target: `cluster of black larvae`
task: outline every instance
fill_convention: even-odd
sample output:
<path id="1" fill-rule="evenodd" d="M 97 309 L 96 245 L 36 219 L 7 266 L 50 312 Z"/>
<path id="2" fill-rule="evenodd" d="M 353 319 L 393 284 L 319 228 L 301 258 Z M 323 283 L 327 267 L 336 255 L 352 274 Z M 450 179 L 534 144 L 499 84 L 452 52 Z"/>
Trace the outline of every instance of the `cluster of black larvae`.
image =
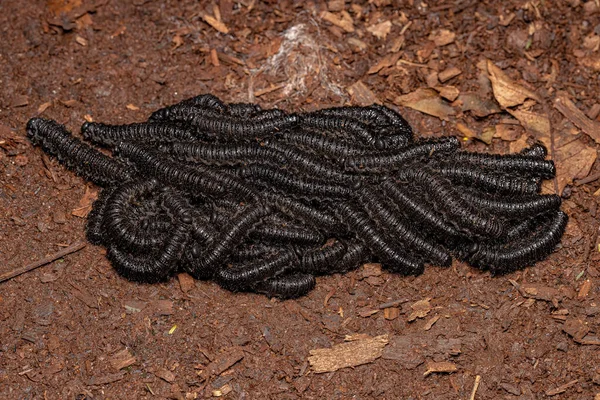
<path id="1" fill-rule="evenodd" d="M 107 256 L 120 274 L 135 281 L 154 282 L 166 279 L 175 272 L 185 271 L 198 279 L 212 279 L 231 291 L 253 291 L 284 298 L 303 296 L 315 286 L 315 276 L 352 270 L 365 261 L 378 261 L 389 270 L 408 275 L 421 274 L 425 263 L 449 267 L 452 256 L 498 275 L 533 264 L 549 255 L 561 239 L 568 216 L 560 211 L 561 197 L 539 194 L 541 181 L 555 176 L 554 162 L 545 160 L 546 148 L 537 144 L 518 154 L 498 155 L 460 151 L 457 138 L 414 139 L 409 125 L 397 112 L 383 106 L 330 108 L 308 113 L 289 113 L 276 109 L 264 110 L 255 104 L 225 104 L 213 95 L 201 95 L 154 112 L 146 122 L 127 125 L 110 125 L 86 122 L 81 129 L 83 137 L 92 144 L 112 150 L 111 157 L 73 136 L 62 124 L 39 118 L 30 119 L 26 129 L 31 140 L 81 176 L 103 187 L 88 219 L 87 236 L 90 242 L 107 247 Z"/>

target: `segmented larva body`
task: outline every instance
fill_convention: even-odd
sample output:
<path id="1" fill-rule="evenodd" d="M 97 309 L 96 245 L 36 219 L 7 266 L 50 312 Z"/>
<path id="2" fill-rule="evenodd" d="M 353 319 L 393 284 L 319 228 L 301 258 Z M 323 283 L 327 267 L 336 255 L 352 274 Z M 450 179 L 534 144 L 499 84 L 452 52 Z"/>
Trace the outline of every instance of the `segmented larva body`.
<path id="1" fill-rule="evenodd" d="M 212 279 L 227 290 L 256 292 L 285 299 L 303 296 L 315 287 L 315 276 L 349 271 L 368 261 L 379 261 L 386 269 L 406 275 L 421 274 L 425 263 L 448 267 L 453 256 L 494 274 L 506 273 L 542 260 L 555 249 L 566 227 L 567 215 L 560 211 L 560 196 L 539 194 L 541 182 L 555 175 L 555 164 L 546 159 L 548 150 L 539 142 L 517 154 L 501 155 L 459 151 L 460 142 L 454 137 L 415 140 L 410 124 L 397 112 L 380 104 L 367 107 L 337 107 L 310 112 L 290 113 L 277 109 L 263 110 L 259 105 L 244 103 L 227 104 L 211 94 L 203 94 L 155 111 L 146 122 L 118 125 L 87 122 L 80 128 L 84 139 L 113 151 L 112 157 L 74 137 L 62 124 L 35 117 L 27 123 L 27 133 L 32 142 L 81 176 L 104 187 L 89 216 L 86 235 L 91 243 L 107 247 L 107 256 L 119 274 L 131 280 L 145 282 L 166 281 L 177 271 L 186 271 L 198 279 Z"/>

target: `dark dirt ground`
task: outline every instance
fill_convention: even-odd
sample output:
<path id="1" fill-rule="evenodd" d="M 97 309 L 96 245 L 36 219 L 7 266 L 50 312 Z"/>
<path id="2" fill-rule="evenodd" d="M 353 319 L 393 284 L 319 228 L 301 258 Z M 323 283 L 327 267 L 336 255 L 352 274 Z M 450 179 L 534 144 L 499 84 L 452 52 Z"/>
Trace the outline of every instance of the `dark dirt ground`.
<path id="1" fill-rule="evenodd" d="M 407 278 L 365 267 L 349 274 L 318 278 L 317 288 L 306 297 L 283 302 L 252 294 L 232 294 L 211 283 L 176 279 L 157 285 L 136 285 L 117 276 L 105 258 L 102 248 L 92 246 L 0 284 L 0 399 L 22 399 L 245 398 L 472 399 L 599 399 L 600 389 L 600 255 L 598 245 L 599 162 L 577 171 L 583 161 L 593 164 L 599 147 L 582 128 L 552 106 L 558 92 L 564 92 L 589 118 L 592 129 L 599 123 L 600 15 L 597 0 L 471 1 L 370 0 L 361 3 L 224 0 L 214 3 L 191 1 L 50 0 L 25 2 L 2 0 L 0 10 L 0 274 L 42 258 L 84 238 L 84 219 L 72 214 L 85 209 L 96 190 L 30 145 L 23 129 L 28 118 L 39 114 L 60 121 L 76 132 L 85 119 L 111 123 L 142 121 L 156 108 L 208 91 L 227 101 L 247 101 L 293 110 L 380 101 L 401 111 L 421 136 L 442 135 L 481 136 L 464 141 L 466 148 L 506 153 L 538 135 L 529 125 L 525 129 L 506 112 L 479 112 L 442 100 L 454 112 L 444 120 L 400 105 L 397 97 L 433 85 L 493 100 L 481 63 L 489 58 L 518 84 L 538 93 L 541 104 L 529 104 L 534 112 L 548 114 L 556 137 L 566 134 L 585 151 L 560 160 L 564 180 L 589 177 L 562 191 L 571 223 L 560 247 L 549 259 L 523 271 L 496 278 L 456 261 L 449 270 L 429 266 L 422 276 Z M 307 360 L 311 349 L 332 347 L 350 334 L 390 335 L 382 356 L 369 364 L 322 374 L 313 373 Z M 456 372 L 424 375 L 428 362 L 453 362 Z M 408 322 L 414 302 L 430 298 L 424 317 Z M 480 138 L 500 123 L 504 129 L 486 145 Z M 471 398 L 477 375 L 481 382 Z"/>

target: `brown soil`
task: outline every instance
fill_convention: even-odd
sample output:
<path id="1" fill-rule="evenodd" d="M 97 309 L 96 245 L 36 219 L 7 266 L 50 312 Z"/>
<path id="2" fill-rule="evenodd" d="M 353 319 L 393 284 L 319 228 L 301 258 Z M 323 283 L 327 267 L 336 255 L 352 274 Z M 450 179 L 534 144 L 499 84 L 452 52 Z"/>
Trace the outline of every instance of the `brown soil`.
<path id="1" fill-rule="evenodd" d="M 597 212 L 599 179 L 569 186 L 562 192 L 571 223 L 560 247 L 548 260 L 509 276 L 493 277 L 456 261 L 451 269 L 429 267 L 422 276 L 407 278 L 369 268 L 318 279 L 317 289 L 301 299 L 281 302 L 259 295 L 230 293 L 211 283 L 174 278 L 166 284 L 142 285 L 125 281 L 112 270 L 101 248 L 92 246 L 0 284 L 0 399 L 68 399 L 201 398 L 215 396 L 239 399 L 352 398 L 469 399 L 477 376 L 481 377 L 474 399 L 591 399 L 600 394 L 600 279 Z M 479 134 L 512 116 L 505 112 L 479 117 L 455 104 L 447 121 L 394 104 L 398 96 L 429 86 L 450 86 L 493 99 L 482 69 L 489 58 L 516 82 L 538 93 L 541 101 L 532 110 L 549 115 L 555 133 L 567 132 L 594 154 L 600 147 L 552 105 L 561 90 L 594 122 L 598 114 L 600 18 L 597 1 L 466 1 L 372 0 L 364 3 L 221 0 L 214 4 L 192 1 L 39 0 L 27 2 L 2 0 L 0 8 L 0 274 L 33 262 L 84 239 L 84 220 L 72 211 L 87 206 L 95 189 L 29 144 L 23 129 L 28 118 L 40 114 L 64 123 L 76 132 L 86 118 L 111 123 L 142 121 L 156 108 L 208 91 L 227 101 L 247 101 L 293 110 L 380 101 L 401 111 L 420 135 L 459 135 L 458 122 Z M 333 347 L 350 334 L 390 335 L 382 357 L 364 365 L 316 374 L 307 361 L 312 349 Z M 477 139 L 466 140 L 466 148 L 506 153 L 512 143 L 502 135 L 488 145 Z M 456 372 L 424 374 L 431 362 L 453 362 Z M 415 302 L 431 298 L 421 318 L 408 322 Z M 565 179 L 593 177 L 600 171 L 598 162 L 590 170 L 574 172 Z M 517 124 L 515 140 L 533 139 L 537 134 Z M 582 162 L 579 153 L 563 164 Z M 449 67 L 462 71 L 454 77 Z"/>

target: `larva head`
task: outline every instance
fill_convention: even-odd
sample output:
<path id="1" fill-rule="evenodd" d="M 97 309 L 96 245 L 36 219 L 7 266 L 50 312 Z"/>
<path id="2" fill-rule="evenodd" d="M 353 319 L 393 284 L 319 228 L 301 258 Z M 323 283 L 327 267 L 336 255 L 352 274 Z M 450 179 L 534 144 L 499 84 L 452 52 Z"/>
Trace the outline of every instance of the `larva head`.
<path id="1" fill-rule="evenodd" d="M 30 119 L 27 123 L 26 128 L 27 135 L 36 145 L 39 140 L 44 130 L 44 127 L 46 127 L 50 121 L 42 118 L 35 117 Z"/>

